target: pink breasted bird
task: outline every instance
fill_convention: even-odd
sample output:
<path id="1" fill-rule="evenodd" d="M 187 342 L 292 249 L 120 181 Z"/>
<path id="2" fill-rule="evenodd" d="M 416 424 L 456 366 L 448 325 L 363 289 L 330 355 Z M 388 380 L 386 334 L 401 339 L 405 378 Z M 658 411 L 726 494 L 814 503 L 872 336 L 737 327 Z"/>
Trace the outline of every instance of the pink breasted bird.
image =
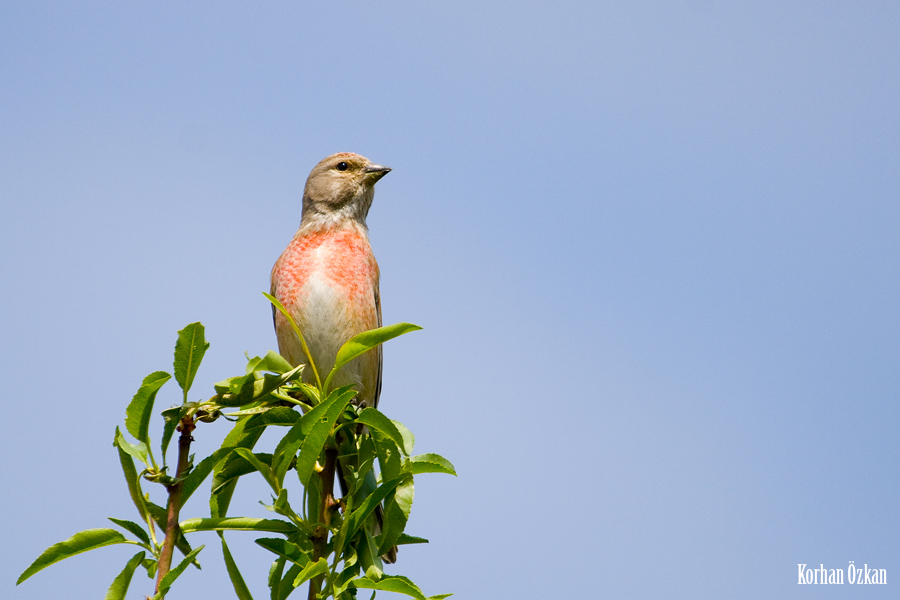
<path id="1" fill-rule="evenodd" d="M 369 242 L 366 218 L 373 200 L 375 183 L 391 170 L 354 153 L 338 153 L 325 158 L 311 170 L 305 186 L 300 227 L 274 266 L 271 275 L 271 294 L 279 300 L 296 322 L 304 337 L 317 369 L 323 378 L 333 367 L 338 349 L 352 336 L 382 326 L 379 290 L 379 270 Z M 333 387 L 352 385 L 358 391 L 357 404 L 376 407 L 381 392 L 382 351 L 380 346 L 344 365 L 333 380 Z M 294 366 L 308 362 L 301 344 L 287 319 L 278 311 L 274 311 L 276 333 L 280 354 Z M 314 383 L 312 369 L 303 370 L 304 381 Z M 392 563 L 396 553 L 394 549 L 383 558 Z"/>
<path id="2" fill-rule="evenodd" d="M 373 200 L 374 184 L 390 170 L 356 154 L 338 153 L 324 159 L 312 169 L 305 187 L 300 228 L 274 266 L 271 277 L 271 292 L 292 315 L 304 336 L 318 370 L 323 378 L 333 367 L 338 349 L 353 335 L 382 326 L 379 293 L 379 270 L 368 239 L 366 217 Z M 344 366 L 335 378 L 334 386 L 353 385 L 358 390 L 358 403 L 376 407 L 380 393 L 381 367 L 381 347 Z M 307 362 L 303 349 L 286 318 L 276 311 L 275 328 L 281 354 L 294 365 Z M 314 384 L 311 369 L 304 369 L 304 380 Z"/>

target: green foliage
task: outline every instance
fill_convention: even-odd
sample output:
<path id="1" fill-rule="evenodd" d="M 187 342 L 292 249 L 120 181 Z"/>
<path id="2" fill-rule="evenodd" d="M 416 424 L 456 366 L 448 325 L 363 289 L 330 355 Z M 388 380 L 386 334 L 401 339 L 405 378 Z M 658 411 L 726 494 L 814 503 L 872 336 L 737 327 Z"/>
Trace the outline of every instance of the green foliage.
<path id="1" fill-rule="evenodd" d="M 124 600 L 133 575 L 138 566 L 142 564 L 146 554 L 142 551 L 133 556 L 126 564 L 123 570 L 117 576 L 112 583 L 105 596 L 104 600 Z"/>
<path id="2" fill-rule="evenodd" d="M 136 520 L 110 518 L 124 533 L 111 529 L 89 529 L 47 548 L 19 577 L 19 584 L 46 567 L 71 556 L 108 545 L 138 545 L 142 550 L 128 559 L 106 593 L 107 600 L 123 600 L 139 565 L 158 583 L 152 600 L 162 600 L 191 563 L 199 568 L 196 558 L 203 546 L 192 548 L 186 537 L 201 531 L 217 531 L 228 576 L 239 600 L 253 599 L 225 539 L 225 532 L 254 532 L 268 536 L 254 540 L 260 549 L 275 555 L 268 579 L 270 600 L 285 600 L 299 585 L 310 585 L 310 597 L 355 600 L 358 590 L 390 591 L 421 600 L 436 600 L 447 595 L 427 597 L 406 577 L 385 574 L 382 559 L 394 546 L 428 542 L 405 532 L 414 497 L 414 476 L 424 473 L 457 474 L 451 463 L 436 453 L 413 455 L 414 438 L 407 428 L 375 408 L 356 406 L 356 391 L 348 386 L 330 389 L 339 368 L 390 339 L 420 328 L 404 322 L 355 335 L 338 351 L 336 365 L 323 379 L 310 360 L 313 384 L 301 380 L 304 366 L 293 367 L 274 351 L 249 359 L 244 373 L 214 384 L 214 395 L 204 401 L 189 401 L 188 396 L 208 345 L 202 324 L 194 322 L 178 332 L 172 374 L 156 370 L 145 378 L 127 406 L 124 431 L 117 427 L 113 439 L 129 494 L 140 518 Z M 271 491 L 268 508 L 276 518 L 228 517 L 231 497 L 241 477 L 257 472 Z M 153 456 L 150 432 L 156 396 L 173 375 L 181 390 L 181 404 L 162 411 L 161 441 L 162 463 L 158 465 Z M 232 423 L 221 447 L 196 462 L 187 451 L 200 423 Z M 208 477 L 212 476 L 208 516 L 181 520 L 177 527 L 167 527 L 169 511 L 179 514 Z M 254 452 L 254 446 L 269 427 L 281 435 L 273 454 Z M 151 501 L 141 482 L 160 484 L 168 497 L 165 508 Z M 166 460 L 168 446 L 179 431 L 178 460 L 174 474 Z M 277 301 L 270 297 L 276 308 L 283 311 L 306 349 L 302 334 Z M 172 567 L 171 548 L 178 548 L 183 557 Z M 336 473 L 343 493 L 333 491 Z"/>
<path id="3" fill-rule="evenodd" d="M 190 324 L 178 333 L 173 364 L 175 377 L 184 394 L 184 401 L 187 402 L 187 396 L 204 355 L 209 346 L 205 339 L 204 327 L 199 322 Z"/>

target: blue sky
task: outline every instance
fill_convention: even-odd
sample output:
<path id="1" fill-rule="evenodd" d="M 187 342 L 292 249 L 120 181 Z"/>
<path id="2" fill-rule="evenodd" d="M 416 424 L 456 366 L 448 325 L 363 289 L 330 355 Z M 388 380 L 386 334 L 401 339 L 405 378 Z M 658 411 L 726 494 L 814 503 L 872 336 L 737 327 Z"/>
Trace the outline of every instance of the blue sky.
<path id="1" fill-rule="evenodd" d="M 886 598 L 900 568 L 897 513 L 900 406 L 900 8 L 894 3 L 571 2 L 348 2 L 310 7 L 298 2 L 7 2 L 0 6 L 0 269 L 0 359 L 8 368 L 2 436 L 6 556 L 0 574 L 4 598 L 100 597 L 132 551 L 117 546 L 69 559 L 13 589 L 14 579 L 43 549 L 75 532 L 133 514 L 111 443 L 127 402 L 148 372 L 169 368 L 176 330 L 199 319 L 212 343 L 191 396 L 212 395 L 212 382 L 242 372 L 244 357 L 276 347 L 265 291 L 271 267 L 299 223 L 300 196 L 309 169 L 332 151 L 354 151 L 395 169 L 378 184 L 368 226 L 381 269 L 384 322 L 411 321 L 425 328 L 386 346 L 382 408 L 417 433 L 417 452 L 439 452 L 454 461 L 460 477 L 421 476 L 409 529 L 432 543 L 403 549 L 396 569 L 431 593 L 455 592 L 460 597 L 764 598 L 851 597 L 848 587 L 798 587 L 797 563 L 846 569 L 850 561 L 888 569 L 888 586 L 866 589 L 865 597 Z M 173 597 L 233 597 L 213 536 L 197 536 L 204 570 L 187 572 Z M 269 558 L 247 535 L 228 538 L 256 598 L 263 598 Z M 232 511 L 261 517 L 265 489 L 248 480 Z M 198 454 L 213 450 L 226 432 L 218 423 L 195 434 Z M 206 506 L 198 493 L 185 516 L 202 516 Z M 149 580 L 135 578 L 130 598 L 150 591 Z M 157 400 L 163 407 L 179 401 L 173 386 Z"/>

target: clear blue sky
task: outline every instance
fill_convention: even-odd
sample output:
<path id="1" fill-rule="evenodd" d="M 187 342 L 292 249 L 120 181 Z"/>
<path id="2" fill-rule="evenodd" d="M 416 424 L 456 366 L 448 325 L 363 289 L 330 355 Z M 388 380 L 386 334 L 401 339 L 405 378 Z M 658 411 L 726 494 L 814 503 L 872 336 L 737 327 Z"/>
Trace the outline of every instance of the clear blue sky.
<path id="1" fill-rule="evenodd" d="M 270 269 L 298 225 L 302 186 L 312 165 L 334 151 L 355 151 L 394 169 L 378 186 L 368 225 L 380 265 L 385 322 L 411 321 L 425 328 L 386 346 L 383 409 L 417 433 L 417 451 L 443 453 L 455 463 L 460 477 L 421 476 L 409 531 L 433 543 L 403 549 L 395 571 L 410 576 L 430 594 L 455 591 L 458 598 L 844 598 L 859 593 L 848 586 L 812 589 L 796 585 L 798 562 L 846 569 L 849 561 L 888 569 L 888 586 L 865 589 L 865 598 L 895 598 L 900 569 L 900 444 L 900 6 L 891 2 L 352 2 L 4 2 L 0 7 L 0 359 L 6 370 L 0 444 L 3 467 L 4 560 L 0 566 L 0 597 L 20 599 L 100 598 L 132 550 L 120 545 L 68 560 L 13 588 L 15 577 L 47 546 L 79 530 L 107 525 L 106 516 L 134 518 L 111 442 L 126 405 L 147 372 L 169 368 L 176 330 L 199 319 L 212 345 L 191 396 L 211 396 L 213 382 L 242 371 L 244 350 L 256 355 L 276 346 L 265 291 Z M 189 571 L 173 597 L 232 598 L 214 536 L 200 537 L 203 572 Z M 231 534 L 232 546 L 257 599 L 264 598 L 268 555 L 245 536 Z M 248 480 L 233 510 L 261 517 L 265 488 Z M 226 432 L 224 422 L 198 431 L 197 452 L 210 452 Z M 202 517 L 206 507 L 199 493 L 185 511 Z M 133 599 L 151 589 L 142 576 L 132 584 Z M 173 386 L 158 399 L 162 407 L 179 401 Z"/>

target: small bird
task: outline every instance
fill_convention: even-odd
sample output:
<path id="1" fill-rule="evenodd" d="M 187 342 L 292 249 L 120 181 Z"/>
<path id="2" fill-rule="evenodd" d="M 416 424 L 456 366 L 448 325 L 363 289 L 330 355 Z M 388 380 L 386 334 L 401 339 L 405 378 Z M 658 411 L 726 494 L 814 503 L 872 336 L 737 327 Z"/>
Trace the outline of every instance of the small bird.
<path id="1" fill-rule="evenodd" d="M 370 245 L 366 219 L 373 200 L 375 183 L 391 170 L 354 153 L 338 153 L 325 158 L 311 170 L 305 186 L 300 227 L 274 266 L 271 275 L 271 294 L 278 299 L 296 322 L 304 337 L 315 365 L 323 379 L 333 368 L 338 350 L 351 336 L 382 326 L 379 286 L 379 269 Z M 352 385 L 358 393 L 356 401 L 360 406 L 377 407 L 381 390 L 382 350 L 380 345 L 343 366 L 334 379 L 334 387 Z M 279 352 L 292 365 L 309 364 L 303 348 L 287 319 L 279 311 L 273 311 Z M 303 369 L 303 378 L 308 383 L 315 384 L 312 369 Z M 394 562 L 397 553 L 395 547 L 384 555 L 385 562 Z M 341 477 L 341 488 L 346 495 L 346 484 Z"/>
<path id="2" fill-rule="evenodd" d="M 303 333 L 314 362 L 323 378 L 334 365 L 337 351 L 351 336 L 382 326 L 379 290 L 379 270 L 368 239 L 366 218 L 373 200 L 375 183 L 391 170 L 353 153 L 337 153 L 326 158 L 313 168 L 308 178 L 303 197 L 302 216 L 299 229 L 274 266 L 271 277 L 271 294 L 277 298 L 292 316 Z M 382 354 L 380 345 L 375 351 L 366 353 L 343 367 L 334 380 L 335 386 L 352 385 L 358 390 L 358 404 L 377 407 L 381 387 Z M 280 352 L 293 365 L 308 363 L 299 340 L 285 317 L 275 311 L 275 326 Z M 304 369 L 304 380 L 314 384 L 312 370 Z"/>

